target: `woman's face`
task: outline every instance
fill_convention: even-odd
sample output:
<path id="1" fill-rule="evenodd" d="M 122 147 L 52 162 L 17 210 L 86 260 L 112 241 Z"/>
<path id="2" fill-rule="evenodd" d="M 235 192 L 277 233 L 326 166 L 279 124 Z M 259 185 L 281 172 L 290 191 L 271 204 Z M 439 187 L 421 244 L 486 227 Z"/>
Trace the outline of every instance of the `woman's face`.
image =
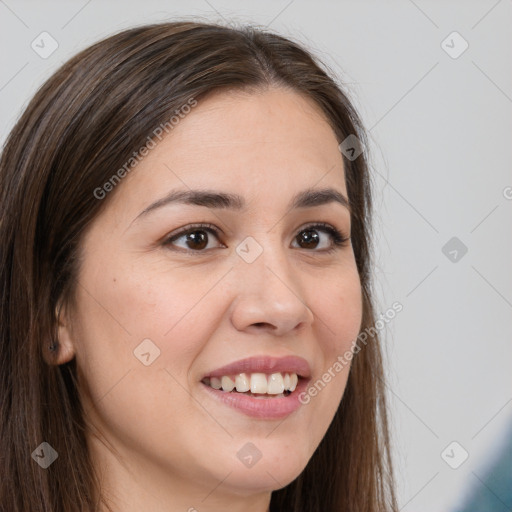
<path id="1" fill-rule="evenodd" d="M 60 330 L 61 341 L 75 353 L 81 381 L 89 387 L 83 402 L 90 422 L 103 436 L 103 443 L 91 436 L 90 447 L 109 489 L 121 499 L 135 493 L 147 503 L 162 503 L 159 489 L 163 488 L 184 506 L 205 510 L 227 497 L 269 496 L 270 491 L 283 487 L 299 475 L 323 438 L 344 393 L 349 367 L 334 373 L 332 367 L 358 335 L 363 315 L 360 282 L 350 241 L 337 245 L 329 227 L 350 236 L 350 212 L 342 202 L 315 196 L 314 191 L 329 189 L 346 198 L 343 162 L 335 135 L 314 104 L 293 92 L 275 88 L 260 93 L 220 93 L 202 101 L 163 138 L 121 182 L 83 240 L 84 258 L 77 283 L 77 306 Z M 229 195 L 231 202 L 210 197 L 203 201 L 165 201 L 170 193 L 182 193 L 184 200 L 197 191 Z M 331 368 L 331 377 L 308 402 L 299 393 L 315 383 Z M 296 391 L 282 397 L 283 386 L 294 389 L 294 374 L 299 374 Z M 242 392 L 250 386 L 254 393 Z"/>

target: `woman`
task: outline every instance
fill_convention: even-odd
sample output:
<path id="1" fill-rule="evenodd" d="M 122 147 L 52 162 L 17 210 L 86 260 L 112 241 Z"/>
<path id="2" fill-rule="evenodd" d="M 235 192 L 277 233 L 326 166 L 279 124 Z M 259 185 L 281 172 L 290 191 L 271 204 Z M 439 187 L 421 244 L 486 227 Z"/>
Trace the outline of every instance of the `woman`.
<path id="1" fill-rule="evenodd" d="M 1 508 L 13 511 L 267 511 L 396 511 L 391 465 L 382 364 L 371 297 L 370 232 L 371 195 L 362 124 L 345 94 L 305 49 L 278 35 L 248 27 L 237 29 L 202 23 L 176 22 L 131 28 L 93 45 L 64 64 L 39 90 L 11 132 L 2 155 L 0 171 L 3 216 L 0 230 L 2 307 Z"/>

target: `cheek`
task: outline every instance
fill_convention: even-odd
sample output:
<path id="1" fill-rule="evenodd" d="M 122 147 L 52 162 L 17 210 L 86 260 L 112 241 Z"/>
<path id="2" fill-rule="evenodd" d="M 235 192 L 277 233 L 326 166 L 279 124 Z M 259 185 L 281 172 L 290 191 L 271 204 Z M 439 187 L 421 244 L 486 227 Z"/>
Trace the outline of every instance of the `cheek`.
<path id="1" fill-rule="evenodd" d="M 80 329 L 76 356 L 82 383 L 87 383 L 87 393 L 84 397 L 85 407 L 92 421 L 113 437 L 143 452 L 150 453 L 154 448 L 152 440 L 162 440 L 179 434 L 183 424 L 188 424 L 187 435 L 201 435 L 194 431 L 195 423 L 188 419 L 194 411 L 194 404 L 185 388 L 189 370 L 208 337 L 200 328 L 215 328 L 215 323 L 205 313 L 215 305 L 204 296 L 213 277 L 204 279 L 205 291 L 193 286 L 189 275 L 182 276 L 177 272 L 165 276 L 148 272 L 127 272 L 119 267 L 103 270 L 96 280 L 84 275 L 78 299 L 80 305 L 79 318 Z M 185 456 L 181 445 L 170 443 L 167 447 L 166 456 L 179 461 Z"/>
<path id="2" fill-rule="evenodd" d="M 360 280 L 356 268 L 340 273 L 338 277 L 323 280 L 320 288 L 316 282 L 316 286 L 319 290 L 312 298 L 312 309 L 317 319 L 318 328 L 322 330 L 322 334 L 317 337 L 323 344 L 322 348 L 325 356 L 331 359 L 347 349 L 357 337 L 361 326 L 362 318 L 362 296 Z M 333 361 L 324 361 L 328 363 Z"/>
<path id="3" fill-rule="evenodd" d="M 314 445 L 319 442 L 324 435 L 338 408 L 344 393 L 351 366 L 351 353 L 352 347 L 360 331 L 362 319 L 362 298 L 361 285 L 356 267 L 332 275 L 332 279 L 315 282 L 319 292 L 310 297 L 312 309 L 316 317 L 317 330 L 315 338 L 318 344 L 317 351 L 319 356 L 320 366 L 319 371 L 312 380 L 301 399 L 305 409 L 310 412 L 308 419 L 309 423 L 308 430 Z M 322 286 L 317 285 L 321 282 Z"/>
<path id="4" fill-rule="evenodd" d="M 144 379 L 153 378 L 159 369 L 160 377 L 167 370 L 181 382 L 185 382 L 188 371 L 214 330 L 218 327 L 219 298 L 215 293 L 207 294 L 219 279 L 217 274 L 196 273 L 195 279 L 190 272 L 177 270 L 163 272 L 159 269 L 145 268 L 129 265 L 122 266 L 119 260 L 117 266 L 104 267 L 99 271 L 85 271 L 80 280 L 83 285 L 79 290 L 79 319 L 81 326 L 76 360 L 84 373 L 94 399 L 99 399 L 130 370 L 132 379 L 142 370 Z"/>

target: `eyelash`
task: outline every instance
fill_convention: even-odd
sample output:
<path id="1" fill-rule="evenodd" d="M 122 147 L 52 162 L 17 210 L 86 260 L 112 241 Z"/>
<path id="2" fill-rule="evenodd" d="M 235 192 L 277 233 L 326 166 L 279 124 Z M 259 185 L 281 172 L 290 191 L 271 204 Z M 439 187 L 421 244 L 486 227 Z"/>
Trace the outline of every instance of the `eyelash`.
<path id="1" fill-rule="evenodd" d="M 310 250 L 304 249 L 309 252 L 316 252 L 325 254 L 329 254 L 346 245 L 350 238 L 333 226 L 329 224 L 320 222 L 322 223 L 315 223 L 302 227 L 298 234 L 304 231 L 311 230 L 317 230 L 322 231 L 331 235 L 333 241 L 333 245 L 327 249 L 320 250 L 318 251 L 314 249 Z M 166 238 L 163 243 L 164 246 L 169 246 L 176 240 L 187 234 L 197 231 L 203 230 L 214 235 L 218 239 L 220 234 L 218 230 L 214 225 L 206 223 L 201 223 L 188 226 L 179 232 L 171 235 L 172 236 Z M 202 253 L 208 252 L 208 250 L 176 249 L 180 252 L 201 254 Z"/>

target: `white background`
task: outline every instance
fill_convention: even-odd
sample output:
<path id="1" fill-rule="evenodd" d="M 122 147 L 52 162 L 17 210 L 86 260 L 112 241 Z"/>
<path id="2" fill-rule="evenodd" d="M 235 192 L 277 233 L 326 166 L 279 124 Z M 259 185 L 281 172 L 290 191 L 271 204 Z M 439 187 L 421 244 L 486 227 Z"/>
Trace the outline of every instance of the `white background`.
<path id="1" fill-rule="evenodd" d="M 65 60 L 104 36 L 135 25 L 198 15 L 209 21 L 253 22 L 303 42 L 339 74 L 371 134 L 377 217 L 377 245 L 376 274 L 379 312 L 384 312 L 397 300 L 404 308 L 387 327 L 384 336 L 392 411 L 393 447 L 398 474 L 399 503 L 403 511 L 429 512 L 454 510 L 467 489 L 485 485 L 485 468 L 500 446 L 512 417 L 512 390 L 510 372 L 512 357 L 512 199 L 511 157 L 512 129 L 512 0 L 451 1 L 443 2 L 421 0 L 369 1 L 189 1 L 25 1 L 7 0 L 0 2 L 0 42 L 2 46 L 0 89 L 0 123 L 2 143 L 24 106 L 46 78 Z M 448 466 L 440 454 L 454 440 L 469 453 L 469 458 L 456 470 Z M 51 56 L 43 60 L 30 46 L 46 30 L 60 45 Z M 455 30 L 470 44 L 467 50 L 454 60 L 440 45 Z M 454 235 L 467 246 L 469 252 L 454 263 L 443 254 L 442 248 Z M 461 41 L 450 37 L 445 44 L 459 50 Z"/>

